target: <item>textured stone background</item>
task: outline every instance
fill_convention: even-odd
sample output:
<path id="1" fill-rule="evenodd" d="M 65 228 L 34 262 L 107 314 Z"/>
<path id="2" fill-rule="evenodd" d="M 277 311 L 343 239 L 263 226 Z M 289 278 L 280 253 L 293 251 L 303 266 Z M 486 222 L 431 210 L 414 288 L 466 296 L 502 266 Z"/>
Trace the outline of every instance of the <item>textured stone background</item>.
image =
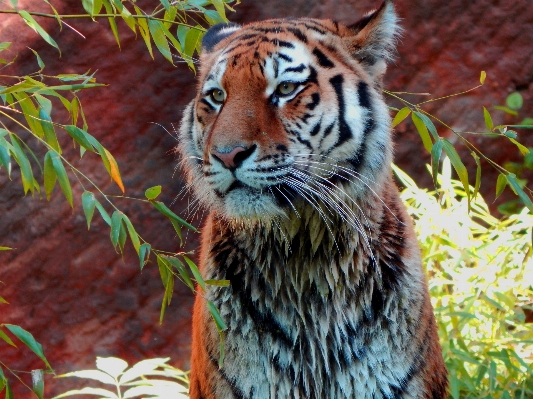
<path id="1" fill-rule="evenodd" d="M 23 195 L 17 170 L 9 182 L 4 170 L 0 170 L 0 245 L 14 247 L 16 251 L 0 252 L 0 294 L 10 301 L 10 305 L 0 305 L 1 322 L 21 325 L 35 335 L 58 373 L 93 367 L 95 356 L 119 356 L 131 362 L 148 357 L 169 356 L 178 367 L 188 368 L 190 317 L 192 297 L 186 288 L 178 286 L 162 326 L 158 323 L 160 303 L 163 293 L 156 266 L 150 265 L 141 273 L 131 247 L 123 258 L 115 253 L 109 241 L 107 226 L 96 216 L 90 231 L 86 227 L 79 200 L 82 188 L 74 184 L 76 203 L 73 212 L 57 189 L 50 202 Z M 16 73 L 23 74 L 37 70 L 35 59 L 25 46 L 35 48 L 44 60 L 48 74 L 96 71 L 98 81 L 109 84 L 109 88 L 91 90 L 81 94 L 91 132 L 116 156 L 122 172 L 128 195 L 140 196 L 147 187 L 157 184 L 164 185 L 163 199 L 169 204 L 178 194 L 182 186 L 181 174 L 173 172 L 177 162 L 170 150 L 176 143 L 172 127 L 179 121 L 183 107 L 193 96 L 194 78 L 184 65 L 173 67 L 158 54 L 151 60 L 142 41 L 122 26 L 122 50 L 118 50 L 106 22 L 74 21 L 68 22 L 86 36 L 86 41 L 66 27 L 60 32 L 54 20 L 39 20 L 57 41 L 64 53 L 61 58 L 16 16 L 0 15 L 0 41 L 17 41 L 8 54 L 18 56 Z M 533 116 L 533 9 L 528 0 L 507 1 L 499 0 L 397 0 L 397 6 L 405 32 L 399 44 L 397 61 L 389 67 L 385 88 L 398 91 L 430 92 L 436 97 L 476 86 L 481 70 L 487 70 L 488 77 L 485 87 L 461 97 L 436 103 L 426 109 L 460 130 L 480 130 L 484 127 L 481 107 L 502 104 L 508 93 L 519 90 L 525 99 L 523 116 Z M 349 23 L 378 3 L 373 1 L 318 0 L 243 0 L 232 20 L 243 22 L 273 17 L 298 16 L 326 17 Z M 137 202 L 117 202 L 131 218 L 143 236 L 159 248 L 178 252 L 180 244 L 170 225 L 154 211 Z M 424 185 L 429 181 L 424 165 L 427 159 L 413 126 L 403 123 L 396 131 L 396 161 Z M 15 369 L 27 370 L 43 366 L 29 351 L 11 349 L 0 342 L 0 359 Z M 489 139 L 479 139 L 474 142 L 497 162 L 521 158 L 513 145 Z M 97 158 L 87 153 L 80 167 L 108 192 L 118 193 Z M 484 164 L 483 191 L 492 202 L 495 173 Z M 60 13 L 83 12 L 76 2 L 54 1 Z M 65 389 L 67 381 L 47 379 L 47 393 L 56 394 Z M 39 0 L 19 0 L 20 8 L 48 11 Z M 181 198 L 171 206 L 176 212 L 182 213 L 188 198 Z M 495 110 L 495 122 L 514 122 Z M 16 384 L 16 397 L 27 397 L 28 393 Z M 522 141 L 533 147 L 533 140 L 524 130 Z M 189 248 L 194 248 L 196 237 L 189 235 Z M 66 123 L 65 115 L 55 112 L 54 117 Z M 73 150 L 71 159 L 80 164 Z M 441 134 L 454 138 L 442 129 Z"/>

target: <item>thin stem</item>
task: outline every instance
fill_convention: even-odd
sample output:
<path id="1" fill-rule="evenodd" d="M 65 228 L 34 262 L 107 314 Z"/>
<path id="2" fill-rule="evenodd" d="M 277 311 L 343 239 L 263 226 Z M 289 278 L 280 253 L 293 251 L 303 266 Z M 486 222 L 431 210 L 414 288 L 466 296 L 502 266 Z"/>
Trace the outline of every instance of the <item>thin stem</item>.
<path id="1" fill-rule="evenodd" d="M 8 367 L 4 362 L 0 361 L 0 365 L 1 365 L 7 370 L 16 378 L 18 379 L 20 383 L 21 383 L 36 396 L 37 396 L 29 386 L 15 373 L 15 371 Z"/>
<path id="2" fill-rule="evenodd" d="M 440 97 L 433 99 L 428 100 L 417 104 L 417 106 L 419 106 L 428 103 L 438 101 L 440 100 L 449 98 L 462 95 L 477 89 L 483 86 L 482 84 L 481 84 L 465 91 L 453 94 Z"/>
<path id="3" fill-rule="evenodd" d="M 58 15 L 38 12 L 34 12 L 28 11 L 28 14 L 34 16 L 57 19 L 84 19 L 91 18 L 89 19 L 100 18 L 116 18 L 122 16 L 117 14 L 97 14 L 93 15 L 89 14 L 72 14 Z M 184 23 L 166 19 L 154 17 L 153 15 L 133 15 L 133 14 L 129 17 L 136 19 L 148 19 L 180 25 L 187 26 L 187 27 L 205 32 L 206 30 L 205 28 L 194 26 Z M 0 14 L 18 14 L 18 10 L 0 10 Z"/>

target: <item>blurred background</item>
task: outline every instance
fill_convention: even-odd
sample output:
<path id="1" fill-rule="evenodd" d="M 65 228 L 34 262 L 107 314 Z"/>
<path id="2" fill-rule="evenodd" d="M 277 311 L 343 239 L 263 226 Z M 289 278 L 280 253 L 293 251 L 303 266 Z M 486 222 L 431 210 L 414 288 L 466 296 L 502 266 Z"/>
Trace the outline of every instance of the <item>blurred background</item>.
<path id="1" fill-rule="evenodd" d="M 138 259 L 129 243 L 123 257 L 115 252 L 108 238 L 108 227 L 97 214 L 89 232 L 80 203 L 81 186 L 74 184 L 75 208 L 71 209 L 57 187 L 50 202 L 23 193 L 17 167 L 9 181 L 4 169 L 0 170 L 0 246 L 13 247 L 14 251 L 0 252 L 0 295 L 9 301 L 11 305 L 0 305 L 1 322 L 19 325 L 32 333 L 43 346 L 46 356 L 58 373 L 93 367 L 95 356 L 118 356 L 131 363 L 149 357 L 171 357 L 171 364 L 185 369 L 189 368 L 190 320 L 193 297 L 188 288 L 178 283 L 163 323 L 159 325 L 159 310 L 164 291 L 156 264 L 149 264 L 140 272 Z M 182 111 L 195 93 L 195 76 L 184 63 L 173 66 L 156 51 L 152 60 L 140 36 L 136 37 L 120 21 L 121 50 L 117 45 L 106 21 L 72 20 L 68 23 L 84 35 L 85 40 L 69 28 L 59 29 L 56 20 L 42 18 L 38 20 L 57 42 L 62 51 L 62 57 L 16 15 L 0 14 L 0 42 L 14 42 L 7 54 L 18 59 L 9 72 L 21 75 L 39 70 L 34 55 L 27 47 L 37 50 L 46 65 L 45 74 L 96 72 L 97 81 L 110 86 L 79 93 L 91 132 L 115 156 L 120 167 L 127 195 L 142 197 L 145 189 L 158 184 L 163 186 L 162 200 L 177 214 L 187 215 L 188 195 L 179 195 L 184 186 L 177 159 L 172 152 Z M 460 131 L 479 131 L 484 129 L 482 105 L 490 109 L 495 123 L 518 123 L 525 117 L 533 117 L 533 8 L 528 0 L 507 1 L 495 0 L 396 0 L 396 5 L 404 32 L 395 62 L 389 66 L 384 87 L 392 91 L 427 92 L 436 97 L 462 91 L 478 85 L 481 70 L 488 72 L 485 86 L 463 96 L 434 103 L 425 109 Z M 333 19 L 348 25 L 379 4 L 375 1 L 324 0 L 244 0 L 229 17 L 234 22 L 243 23 L 269 18 L 306 16 Z M 170 223 L 150 207 L 138 202 L 125 200 L 119 203 L 142 235 L 156 247 L 170 251 L 184 251 Z M 429 158 L 412 123 L 404 122 L 395 130 L 396 162 L 421 185 L 431 187 L 431 178 L 425 169 Z M 479 138 L 472 141 L 497 163 L 523 159 L 516 147 L 502 140 Z M 43 368 L 41 361 L 24 348 L 18 350 L 0 344 L 0 359 L 19 371 Z M 107 192 L 119 195 L 98 158 L 87 154 L 80 167 Z M 491 106 L 504 104 L 507 96 L 516 91 L 522 95 L 524 102 L 519 118 L 494 110 Z M 490 203 L 493 199 L 497 173 L 483 163 L 482 192 Z M 51 2 L 61 14 L 84 13 L 81 2 L 72 0 Z M 40 0 L 18 0 L 19 9 L 49 12 L 49 8 Z M 56 394 L 65 390 L 65 380 L 47 381 L 47 394 Z M 187 234 L 185 250 L 195 250 L 198 234 Z M 533 138 L 524 133 L 519 140 L 526 146 L 533 147 Z M 462 149 L 466 165 L 473 171 L 476 163 L 468 163 L 468 150 Z M 448 131 L 439 129 L 439 133 L 453 142 L 457 139 Z M 15 385 L 15 396 L 27 397 L 27 391 Z M 201 210 L 192 222 L 201 227 Z M 76 152 L 72 150 L 73 165 L 80 165 Z M 53 119 L 67 123 L 58 112 Z"/>

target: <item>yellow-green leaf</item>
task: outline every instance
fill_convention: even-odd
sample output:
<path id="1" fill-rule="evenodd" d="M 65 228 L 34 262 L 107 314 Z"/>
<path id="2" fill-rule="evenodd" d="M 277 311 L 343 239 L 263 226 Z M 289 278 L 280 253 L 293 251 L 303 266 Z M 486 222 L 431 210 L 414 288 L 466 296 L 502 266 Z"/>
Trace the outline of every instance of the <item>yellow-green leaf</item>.
<path id="1" fill-rule="evenodd" d="M 507 184 L 507 179 L 505 175 L 504 174 L 500 174 L 498 177 L 496 185 L 496 190 L 495 199 L 499 197 L 502 193 L 504 191 L 505 187 Z"/>
<path id="2" fill-rule="evenodd" d="M 424 124 L 435 140 L 439 140 L 439 136 L 436 127 L 428 116 L 420 112 L 413 112 L 421 119 Z"/>
<path id="3" fill-rule="evenodd" d="M 162 186 L 161 185 L 157 185 L 149 188 L 145 191 L 145 195 L 147 199 L 152 200 L 153 200 L 159 196 L 162 190 Z"/>
<path id="4" fill-rule="evenodd" d="M 481 71 L 480 76 L 480 82 L 482 86 L 485 83 L 486 77 L 487 76 L 485 71 Z"/>
<path id="5" fill-rule="evenodd" d="M 517 147 L 523 156 L 524 154 L 524 156 L 530 153 L 530 150 L 526 147 L 517 141 L 513 138 L 512 137 L 508 137 L 511 142 L 517 146 Z"/>
<path id="6" fill-rule="evenodd" d="M 475 183 L 474 192 L 472 198 L 476 198 L 477 195 L 479 191 L 481 182 L 481 165 L 479 156 L 474 152 L 471 152 L 471 154 L 474 159 L 476 163 L 476 179 Z"/>
<path id="7" fill-rule="evenodd" d="M 399 124 L 406 118 L 408 117 L 412 110 L 407 107 L 404 107 L 397 112 L 392 122 L 392 123 L 391 127 L 394 128 Z"/>
<path id="8" fill-rule="evenodd" d="M 185 256 L 183 256 L 184 261 L 185 260 L 189 267 L 195 279 L 202 289 L 205 291 L 205 283 L 203 278 L 199 270 L 195 264 L 192 260 Z"/>
<path id="9" fill-rule="evenodd" d="M 10 345 L 16 348 L 17 347 L 8 335 L 6 334 L 0 329 L 0 339 L 1 339 Z"/>
<path id="10" fill-rule="evenodd" d="M 488 110 L 484 107 L 483 106 L 484 118 L 486 126 L 489 131 L 492 131 L 493 127 L 494 127 L 492 119 L 490 114 Z"/>
<path id="11" fill-rule="evenodd" d="M 426 126 L 424 123 L 417 114 L 413 113 L 412 112 L 411 117 L 413 122 L 422 140 L 423 144 L 425 148 L 428 153 L 431 153 L 432 148 L 433 144 L 429 134 Z"/>
<path id="12" fill-rule="evenodd" d="M 164 57 L 173 64 L 172 55 L 170 51 L 169 45 L 164 31 L 162 23 L 157 20 L 148 19 L 148 24 L 149 30 L 156 46 Z"/>
<path id="13" fill-rule="evenodd" d="M 143 39 L 144 40 L 150 55 L 153 60 L 153 53 L 151 43 L 150 33 L 147 22 L 145 18 L 137 18 L 136 21 L 139 27 L 139 30 Z M 144 16 L 142 12 L 138 7 L 134 5 L 134 8 L 138 16 Z"/>
<path id="14" fill-rule="evenodd" d="M 208 279 L 210 280 L 205 280 L 205 284 L 210 285 L 221 287 L 229 287 L 230 285 L 230 280 L 220 280 Z"/>
<path id="15" fill-rule="evenodd" d="M 226 16 L 225 9 L 224 1 L 222 0 L 211 0 L 211 1 L 215 8 L 218 13 L 224 21 L 225 22 L 227 22 L 228 21 Z"/>
<path id="16" fill-rule="evenodd" d="M 470 205 L 470 188 L 468 178 L 468 173 L 466 168 L 455 149 L 451 143 L 445 139 L 443 139 L 443 148 L 463 185 L 464 188 L 467 195 L 468 202 Z"/>

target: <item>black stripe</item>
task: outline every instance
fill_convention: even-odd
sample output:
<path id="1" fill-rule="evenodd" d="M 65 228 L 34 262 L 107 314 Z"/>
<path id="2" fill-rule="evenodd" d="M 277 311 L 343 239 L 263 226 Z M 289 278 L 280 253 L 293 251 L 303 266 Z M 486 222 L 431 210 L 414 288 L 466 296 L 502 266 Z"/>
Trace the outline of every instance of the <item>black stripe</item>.
<path id="1" fill-rule="evenodd" d="M 277 60 L 278 59 L 273 59 L 274 76 L 276 78 L 278 77 L 279 69 L 279 64 Z"/>
<path id="2" fill-rule="evenodd" d="M 305 70 L 306 68 L 307 67 L 303 64 L 301 64 L 295 67 L 291 67 L 287 68 L 283 71 L 283 73 L 290 72 L 301 72 Z"/>
<path id="3" fill-rule="evenodd" d="M 213 105 L 204 98 L 200 99 L 200 102 L 204 104 L 208 107 L 210 111 L 212 111 L 216 109 Z"/>
<path id="4" fill-rule="evenodd" d="M 288 48 L 294 48 L 294 44 L 293 44 L 289 42 L 276 39 L 272 39 L 274 40 L 270 40 L 270 42 L 277 46 Z"/>
<path id="5" fill-rule="evenodd" d="M 369 110 L 371 109 L 371 105 L 370 96 L 368 89 L 368 84 L 362 81 L 361 80 L 358 84 L 358 94 L 359 102 L 360 106 L 361 106 Z"/>
<path id="6" fill-rule="evenodd" d="M 313 93 L 311 96 L 312 102 L 309 103 L 305 106 L 310 110 L 314 110 L 314 109 L 320 102 L 320 97 L 319 93 Z"/>
<path id="7" fill-rule="evenodd" d="M 293 59 L 289 56 L 283 53 L 278 53 L 278 57 L 288 62 L 293 62 Z"/>
<path id="8" fill-rule="evenodd" d="M 312 53 L 317 58 L 319 65 L 325 68 L 333 68 L 335 65 L 322 51 L 317 48 L 315 48 Z"/>
<path id="9" fill-rule="evenodd" d="M 311 136 L 313 136 L 317 135 L 321 128 L 321 119 L 313 128 L 310 133 Z"/>
<path id="10" fill-rule="evenodd" d="M 344 80 L 343 76 L 339 74 L 331 78 L 330 82 L 335 90 L 338 102 L 339 114 L 338 118 L 339 122 L 339 136 L 335 147 L 342 145 L 344 142 L 353 138 L 353 134 L 350 128 L 345 119 L 345 103 L 343 89 L 343 84 Z"/>
<path id="11" fill-rule="evenodd" d="M 300 135 L 300 132 L 294 130 L 290 130 L 287 132 L 295 136 L 298 141 L 303 144 L 307 147 L 312 150 L 313 148 L 311 144 L 308 140 L 302 139 Z"/>
<path id="12" fill-rule="evenodd" d="M 300 40 L 304 43 L 308 43 L 308 39 L 307 38 L 303 33 L 302 31 L 296 28 L 290 28 L 290 26 L 287 30 L 292 33 Z"/>

